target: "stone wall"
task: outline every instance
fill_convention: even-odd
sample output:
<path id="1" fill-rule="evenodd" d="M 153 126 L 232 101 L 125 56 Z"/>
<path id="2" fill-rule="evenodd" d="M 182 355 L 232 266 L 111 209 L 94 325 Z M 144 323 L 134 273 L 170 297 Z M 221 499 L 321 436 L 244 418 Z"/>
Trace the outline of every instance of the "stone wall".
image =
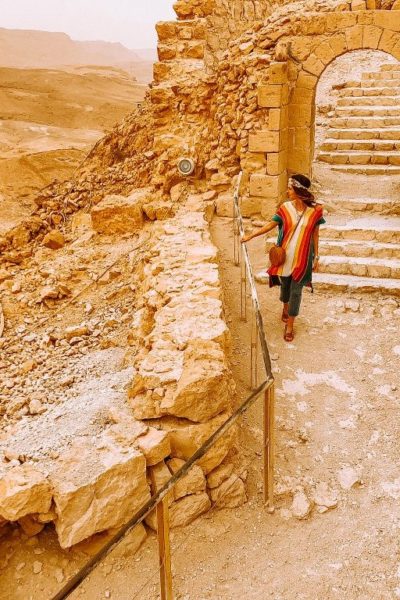
<path id="1" fill-rule="evenodd" d="M 120 527 L 173 475 L 231 414 L 235 395 L 235 388 L 227 360 L 229 332 L 224 321 L 216 249 L 212 244 L 204 211 L 209 205 L 209 194 L 192 195 L 174 218 L 169 218 L 169 209 L 152 208 L 150 189 L 142 189 L 128 197 L 108 196 L 91 210 L 92 224 L 100 244 L 103 236 L 133 235 L 146 226 L 152 236 L 131 276 L 137 299 L 124 319 L 132 323 L 126 337 L 119 339 L 117 349 L 107 348 L 104 357 L 94 337 L 91 348 L 95 362 L 105 361 L 96 377 L 64 392 L 55 405 L 38 403 L 38 409 L 25 412 L 11 425 L 9 419 L 0 439 L 0 529 L 10 522 L 19 524 L 27 535 L 35 535 L 48 523 L 54 523 L 61 547 L 68 548 L 99 532 Z M 232 474 L 231 452 L 235 445 L 236 433 L 234 427 L 224 436 L 175 488 L 171 501 L 171 526 L 185 525 L 210 508 L 212 500 L 220 505 L 237 506 L 246 500 L 244 482 Z M 56 351 L 80 354 L 74 350 L 92 330 L 91 324 L 80 324 L 61 332 L 52 327 Z M 19 380 L 13 378 L 14 393 L 10 391 L 10 381 L 0 377 L 0 390 L 7 386 L 10 408 L 15 395 L 20 401 Z M 27 342 L 30 352 L 35 354 L 34 339 L 43 346 L 40 335 L 36 334 Z M 84 351 L 83 368 L 88 370 L 90 355 Z M 155 527 L 154 515 L 150 515 L 148 525 Z M 26 348 L 16 348 L 20 356 Z M 115 368 L 111 358 L 117 355 Z M 124 366 L 118 366 L 122 354 Z"/>

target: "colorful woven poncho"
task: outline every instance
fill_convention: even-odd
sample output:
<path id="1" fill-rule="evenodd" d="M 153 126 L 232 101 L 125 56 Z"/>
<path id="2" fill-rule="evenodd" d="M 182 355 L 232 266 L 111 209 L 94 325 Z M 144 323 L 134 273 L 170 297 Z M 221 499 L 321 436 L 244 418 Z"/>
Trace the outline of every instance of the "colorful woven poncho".
<path id="1" fill-rule="evenodd" d="M 312 265 L 314 256 L 313 239 L 313 233 L 316 227 L 325 223 L 322 206 L 310 207 L 306 208 L 301 218 L 301 222 L 294 233 L 299 217 L 294 205 L 290 200 L 281 205 L 277 212 L 271 219 L 279 224 L 279 231 L 277 243 L 285 249 L 286 253 L 286 259 L 284 264 L 277 267 L 271 267 L 268 271 L 270 278 L 270 285 L 279 285 L 279 277 L 286 277 L 291 276 L 297 282 L 307 285 L 311 285 L 312 275 Z"/>

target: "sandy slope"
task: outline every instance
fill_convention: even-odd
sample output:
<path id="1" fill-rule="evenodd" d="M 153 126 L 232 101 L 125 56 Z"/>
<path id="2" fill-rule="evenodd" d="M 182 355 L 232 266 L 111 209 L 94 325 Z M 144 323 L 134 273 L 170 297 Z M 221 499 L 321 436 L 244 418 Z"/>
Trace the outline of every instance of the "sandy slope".
<path id="1" fill-rule="evenodd" d="M 119 68 L 82 66 L 61 70 L 0 68 L 0 206 L 2 214 L 0 233 L 4 232 L 31 210 L 31 201 L 34 194 L 55 179 L 62 180 L 69 178 L 93 145 L 104 133 L 131 111 L 134 105 L 143 99 L 146 87 L 133 81 L 129 74 Z"/>

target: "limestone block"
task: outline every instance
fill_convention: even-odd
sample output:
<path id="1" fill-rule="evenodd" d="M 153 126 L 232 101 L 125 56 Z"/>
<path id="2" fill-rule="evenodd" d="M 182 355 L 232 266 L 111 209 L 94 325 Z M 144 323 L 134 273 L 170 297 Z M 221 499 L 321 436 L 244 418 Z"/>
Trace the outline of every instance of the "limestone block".
<path id="1" fill-rule="evenodd" d="M 227 479 L 218 487 L 211 490 L 211 500 L 217 507 L 234 508 L 238 507 L 244 504 L 247 500 L 245 488 L 243 481 L 235 475 L 232 475 Z"/>
<path id="2" fill-rule="evenodd" d="M 220 194 L 215 203 L 217 216 L 224 217 L 234 217 L 234 211 L 233 198 L 232 194 Z"/>
<path id="3" fill-rule="evenodd" d="M 334 51 L 330 45 L 328 40 L 317 46 L 314 51 L 315 56 L 321 60 L 325 65 L 329 64 L 336 56 Z"/>
<path id="4" fill-rule="evenodd" d="M 378 49 L 394 54 L 394 50 L 397 44 L 400 43 L 400 37 L 398 33 L 393 31 L 388 30 L 384 30 L 379 43 Z"/>
<path id="5" fill-rule="evenodd" d="M 229 417 L 228 413 L 224 413 L 205 423 L 197 424 L 192 424 L 179 419 L 171 418 L 163 418 L 160 422 L 160 426 L 165 430 L 169 431 L 171 442 L 171 452 L 172 456 L 186 460 L 190 458 L 203 444 Z M 217 467 L 224 459 L 234 444 L 236 439 L 236 428 L 232 427 L 228 431 L 207 453 L 197 464 L 201 467 L 203 471 L 207 474 Z"/>
<path id="6" fill-rule="evenodd" d="M 287 63 L 277 62 L 273 62 L 268 69 L 268 82 L 271 84 L 285 84 L 288 78 L 288 74 Z"/>
<path id="7" fill-rule="evenodd" d="M 177 54 L 177 51 L 175 46 L 164 44 L 159 43 L 157 48 L 158 56 L 159 60 L 162 61 L 172 60 L 176 58 Z"/>
<path id="8" fill-rule="evenodd" d="M 394 4 L 392 5 L 392 9 L 390 10 L 400 10 L 400 0 L 395 0 Z"/>
<path id="9" fill-rule="evenodd" d="M 92 224 L 93 229 L 99 233 L 110 234 L 132 233 L 142 228 L 143 222 L 143 218 L 142 205 L 148 197 L 149 190 L 140 190 L 127 197 L 113 195 L 105 197 L 98 205 L 93 208 L 91 212 Z"/>
<path id="10" fill-rule="evenodd" d="M 170 455 L 171 451 L 170 442 L 168 433 L 152 428 L 144 435 L 139 437 L 137 440 L 137 446 L 144 455 L 146 459 L 147 466 L 152 466 L 160 462 Z"/>
<path id="11" fill-rule="evenodd" d="M 259 107 L 264 108 L 273 107 L 278 108 L 288 103 L 289 95 L 289 90 L 288 85 L 275 85 L 271 84 L 269 85 L 263 85 L 259 86 L 257 91 L 258 95 L 258 103 Z"/>
<path id="12" fill-rule="evenodd" d="M 336 33 L 336 34 L 329 38 L 329 44 L 331 47 L 333 51 L 335 57 L 341 56 L 341 55 L 347 51 L 347 45 L 345 35 L 341 33 Z"/>
<path id="13" fill-rule="evenodd" d="M 250 195 L 257 197 L 277 197 L 279 188 L 279 178 L 275 176 L 259 174 L 253 174 L 250 178 Z"/>
<path id="14" fill-rule="evenodd" d="M 146 476 L 146 461 L 141 453 L 133 449 L 124 449 L 123 453 L 116 449 L 98 448 L 95 454 L 92 447 L 83 444 L 73 447 L 70 453 L 62 457 L 55 472 L 50 476 L 54 491 L 54 500 L 57 514 L 56 529 L 62 549 L 67 548 L 97 533 L 110 528 L 122 526 L 150 497 Z"/>
<path id="15" fill-rule="evenodd" d="M 314 90 L 318 82 L 318 77 L 302 70 L 299 74 L 297 79 L 296 86 L 303 88 Z"/>
<path id="16" fill-rule="evenodd" d="M 211 489 L 217 488 L 227 479 L 231 476 L 234 468 L 234 466 L 231 462 L 226 464 L 222 464 L 210 473 L 207 477 L 207 486 Z"/>
<path id="17" fill-rule="evenodd" d="M 291 43 L 290 50 L 292 56 L 300 62 L 306 61 L 311 54 L 315 44 L 312 39 L 312 38 L 304 36 L 296 36 Z"/>
<path id="18" fill-rule="evenodd" d="M 346 37 L 346 40 L 348 51 L 362 48 L 363 42 L 363 28 L 360 24 L 353 27 L 348 29 L 347 29 L 345 33 Z"/>
<path id="19" fill-rule="evenodd" d="M 311 103 L 306 104 L 295 104 L 291 105 L 290 116 L 290 126 L 298 127 L 302 127 L 311 126 L 313 121 L 313 107 Z"/>
<path id="20" fill-rule="evenodd" d="M 303 64 L 303 69 L 308 72 L 319 77 L 324 70 L 327 63 L 322 62 L 315 54 L 311 54 L 307 60 Z"/>
<path id="21" fill-rule="evenodd" d="M 335 34 L 339 31 L 344 31 L 344 30 L 357 24 L 357 15 L 350 12 L 341 13 L 339 12 L 328 13 L 325 17 L 325 22 L 326 32 L 331 32 Z"/>
<path id="22" fill-rule="evenodd" d="M 230 373 L 225 360 L 223 351 L 216 342 L 199 340 L 189 346 L 185 352 L 183 371 L 174 391 L 169 390 L 161 402 L 161 409 L 162 413 L 189 419 L 196 422 L 206 422 L 231 406 L 231 397 Z"/>
<path id="23" fill-rule="evenodd" d="M 6 520 L 12 521 L 16 521 L 28 515 L 36 513 L 44 513 L 50 511 L 52 496 L 51 487 L 48 480 L 45 475 L 38 470 L 27 464 L 25 464 L 8 470 L 4 476 L 0 479 L 0 517 Z"/>
<path id="24" fill-rule="evenodd" d="M 287 165 L 287 151 L 286 150 L 276 153 L 269 153 L 267 157 L 267 171 L 268 175 L 280 175 L 286 169 Z"/>
<path id="25" fill-rule="evenodd" d="M 370 25 L 365 25 L 363 32 L 363 47 L 368 48 L 377 49 L 382 35 L 382 30 L 376 26 Z"/>
<path id="26" fill-rule="evenodd" d="M 158 40 L 163 41 L 170 40 L 176 38 L 177 32 L 177 24 L 174 22 L 158 22 L 156 25 L 156 29 L 158 36 Z"/>
<path id="27" fill-rule="evenodd" d="M 280 150 L 281 140 L 281 135 L 279 131 L 260 130 L 249 135 L 249 151 L 257 153 L 258 152 L 275 152 Z"/>
<path id="28" fill-rule="evenodd" d="M 288 125 L 288 116 L 289 112 L 287 106 L 277 109 L 277 108 L 269 110 L 268 125 L 270 131 L 274 131 L 286 129 Z"/>
<path id="29" fill-rule="evenodd" d="M 202 469 L 195 464 L 184 477 L 176 483 L 173 489 L 173 494 L 175 501 L 188 495 L 203 492 L 206 490 L 206 480 Z M 172 474 L 175 474 L 185 463 L 185 461 L 181 459 L 175 458 L 168 461 L 168 466 Z"/>
<path id="30" fill-rule="evenodd" d="M 203 493 L 194 494 L 184 497 L 173 503 L 170 507 L 169 515 L 171 528 L 179 527 L 183 527 L 188 525 L 197 518 L 206 512 L 211 508 L 211 502 L 207 492 L 201 492 Z M 156 515 L 154 510 L 146 519 L 146 524 L 155 531 L 157 528 Z"/>
<path id="31" fill-rule="evenodd" d="M 260 198 L 249 196 L 241 198 L 241 212 L 243 217 L 250 217 L 257 214 L 261 213 L 261 203 Z"/>

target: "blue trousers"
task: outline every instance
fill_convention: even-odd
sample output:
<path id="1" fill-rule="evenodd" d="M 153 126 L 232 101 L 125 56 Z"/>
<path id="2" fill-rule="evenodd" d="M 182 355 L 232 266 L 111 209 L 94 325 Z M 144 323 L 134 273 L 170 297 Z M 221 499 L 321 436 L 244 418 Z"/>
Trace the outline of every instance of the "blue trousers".
<path id="1" fill-rule="evenodd" d="M 297 282 L 293 280 L 291 276 L 287 277 L 280 277 L 281 284 L 280 301 L 286 304 L 289 304 L 288 311 L 289 317 L 297 317 L 299 313 L 302 298 L 303 284 Z"/>

